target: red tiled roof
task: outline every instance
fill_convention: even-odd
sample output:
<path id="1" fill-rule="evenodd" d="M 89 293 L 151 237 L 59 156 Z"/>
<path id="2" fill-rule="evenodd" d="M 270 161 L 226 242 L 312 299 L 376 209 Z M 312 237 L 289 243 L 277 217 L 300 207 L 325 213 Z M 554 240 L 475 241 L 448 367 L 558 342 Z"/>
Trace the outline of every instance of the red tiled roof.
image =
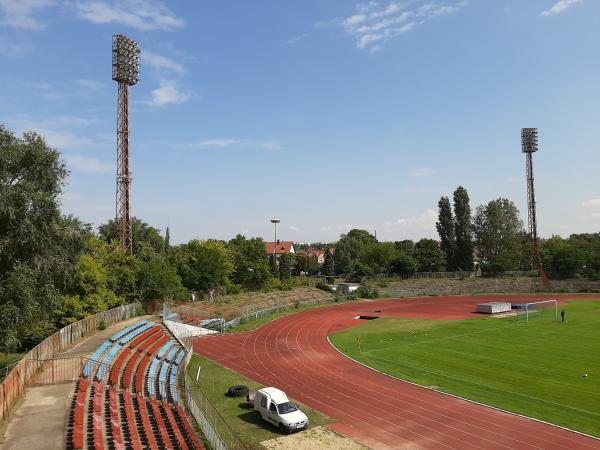
<path id="1" fill-rule="evenodd" d="M 293 242 L 291 241 L 280 241 L 276 246 L 276 242 L 265 242 L 266 254 L 272 254 L 274 253 L 279 254 L 284 254 L 291 253 Z"/>

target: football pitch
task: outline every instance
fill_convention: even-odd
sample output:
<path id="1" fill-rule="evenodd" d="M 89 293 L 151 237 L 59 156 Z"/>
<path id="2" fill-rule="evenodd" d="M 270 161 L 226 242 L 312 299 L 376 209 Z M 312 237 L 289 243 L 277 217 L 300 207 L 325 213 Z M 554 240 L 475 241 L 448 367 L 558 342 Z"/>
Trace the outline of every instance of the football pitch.
<path id="1" fill-rule="evenodd" d="M 441 391 L 600 437 L 600 302 L 568 302 L 564 307 L 567 314 L 567 323 L 563 324 L 547 311 L 539 317 L 531 317 L 528 324 L 513 317 L 501 318 L 484 317 L 458 321 L 446 321 L 396 318 L 380 318 L 332 335 L 330 338 L 335 347 L 352 358 L 387 374 Z"/>

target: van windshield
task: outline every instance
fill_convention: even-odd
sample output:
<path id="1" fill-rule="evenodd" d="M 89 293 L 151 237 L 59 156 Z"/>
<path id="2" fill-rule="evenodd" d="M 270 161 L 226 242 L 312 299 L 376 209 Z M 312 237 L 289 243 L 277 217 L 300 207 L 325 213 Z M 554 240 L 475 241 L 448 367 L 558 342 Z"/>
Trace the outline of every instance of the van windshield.
<path id="1" fill-rule="evenodd" d="M 293 403 L 288 401 L 289 402 L 278 404 L 277 406 L 279 414 L 285 414 L 293 412 L 298 410 L 298 409 Z"/>

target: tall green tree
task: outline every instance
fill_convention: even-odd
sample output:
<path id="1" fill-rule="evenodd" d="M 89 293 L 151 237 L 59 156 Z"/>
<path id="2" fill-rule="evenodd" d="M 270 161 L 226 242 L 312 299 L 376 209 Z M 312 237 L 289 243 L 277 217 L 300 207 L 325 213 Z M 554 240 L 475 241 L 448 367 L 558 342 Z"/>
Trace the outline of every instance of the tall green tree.
<path id="1" fill-rule="evenodd" d="M 398 252 L 397 256 L 392 263 L 390 267 L 390 271 L 395 274 L 402 275 L 409 275 L 413 273 L 417 270 L 417 265 L 415 259 L 403 252 Z"/>
<path id="2" fill-rule="evenodd" d="M 365 263 L 361 261 L 364 257 L 366 249 L 368 245 L 377 243 L 376 238 L 365 230 L 351 229 L 346 235 L 342 235 L 335 247 L 334 260 L 336 273 L 354 273 L 356 269 L 356 264 L 361 263 L 361 272 L 373 272 L 370 268 L 365 267 Z"/>
<path id="3" fill-rule="evenodd" d="M 164 253 L 166 247 L 165 240 L 160 234 L 160 230 L 151 226 L 137 217 L 131 218 L 132 226 L 132 240 L 133 244 L 132 248 L 134 254 L 139 254 L 143 252 L 145 247 L 149 246 L 158 254 Z M 113 218 L 106 223 L 98 227 L 100 237 L 107 242 L 120 241 L 120 230 L 119 225 Z"/>
<path id="4" fill-rule="evenodd" d="M 322 274 L 328 276 L 333 276 L 335 273 L 335 264 L 333 255 L 330 249 L 328 248 L 325 253 L 323 266 L 322 267 Z"/>
<path id="5" fill-rule="evenodd" d="M 523 224 L 519 216 L 519 211 L 513 202 L 507 199 L 499 198 L 477 208 L 473 222 L 475 240 L 482 262 L 482 270 L 494 273 L 510 270 L 516 270 L 521 266 L 522 248 Z"/>
<path id="6" fill-rule="evenodd" d="M 291 279 L 291 273 L 293 256 L 290 254 L 281 254 L 279 258 L 279 278 L 283 281 Z"/>
<path id="7" fill-rule="evenodd" d="M 550 278 L 572 278 L 581 274 L 584 270 L 584 264 L 585 258 L 583 253 L 574 245 L 570 241 L 554 235 L 552 238 L 542 241 L 540 247 L 543 267 L 545 271 Z"/>
<path id="8" fill-rule="evenodd" d="M 373 273 L 386 273 L 390 271 L 390 266 L 399 254 L 393 242 L 377 242 L 375 243 L 370 243 L 365 246 L 364 254 L 361 261 L 371 269 Z"/>
<path id="9" fill-rule="evenodd" d="M 413 257 L 415 252 L 415 245 L 414 241 L 410 240 L 406 239 L 408 240 L 396 241 L 394 244 L 397 250 L 404 253 L 408 256 Z"/>
<path id="10" fill-rule="evenodd" d="M 171 248 L 170 239 L 170 230 L 168 225 L 166 228 L 164 242 L 164 253 L 167 254 L 169 253 Z"/>
<path id="11" fill-rule="evenodd" d="M 467 191 L 464 187 L 460 186 L 454 191 L 454 226 L 456 241 L 456 245 L 454 259 L 456 269 L 466 271 L 471 271 L 473 267 L 473 249 L 472 230 L 470 200 Z"/>
<path id="12" fill-rule="evenodd" d="M 185 244 L 181 245 L 173 249 L 169 258 L 181 277 L 184 286 L 191 291 L 206 291 L 210 289 L 226 285 L 234 267 L 233 257 L 230 251 L 223 242 L 215 240 L 199 241 L 201 240 L 193 240 Z"/>
<path id="13" fill-rule="evenodd" d="M 269 270 L 272 276 L 272 277 L 277 278 L 279 277 L 279 267 L 277 258 L 275 254 L 270 254 L 269 257 Z"/>
<path id="14" fill-rule="evenodd" d="M 246 239 L 243 235 L 238 234 L 235 238 L 229 241 L 228 246 L 232 253 L 234 261 L 234 270 L 231 276 L 234 283 L 241 285 L 249 289 L 263 289 L 271 276 L 269 269 L 269 263 L 265 253 L 265 245 L 263 240 L 259 238 Z"/>
<path id="15" fill-rule="evenodd" d="M 455 256 L 456 254 L 456 240 L 454 220 L 450 201 L 448 197 L 441 197 L 438 203 L 438 220 L 436 224 L 436 228 L 440 238 L 440 246 L 445 256 L 447 270 L 452 271 L 456 270 Z"/>
<path id="16" fill-rule="evenodd" d="M 446 266 L 445 255 L 437 241 L 430 239 L 422 239 L 415 244 L 415 259 L 417 263 L 417 270 L 420 272 L 439 272 L 444 271 Z"/>
<path id="17" fill-rule="evenodd" d="M 26 348 L 36 343 L 52 330 L 51 314 L 60 301 L 60 290 L 68 287 L 76 270 L 75 266 L 89 230 L 76 219 L 61 217 L 59 199 L 67 172 L 59 154 L 48 146 L 42 137 L 35 133 L 25 133 L 19 138 L 0 125 L 0 310 L 0 351 L 8 352 Z"/>

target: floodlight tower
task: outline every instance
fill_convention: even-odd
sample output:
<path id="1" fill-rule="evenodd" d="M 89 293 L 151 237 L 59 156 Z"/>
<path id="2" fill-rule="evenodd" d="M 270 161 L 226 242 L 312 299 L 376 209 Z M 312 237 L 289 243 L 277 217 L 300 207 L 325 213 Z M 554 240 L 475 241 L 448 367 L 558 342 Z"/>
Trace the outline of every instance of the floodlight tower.
<path id="1" fill-rule="evenodd" d="M 533 163 L 532 154 L 538 150 L 538 128 L 522 128 L 521 133 L 522 152 L 526 154 L 526 168 L 527 184 L 528 206 L 528 219 L 529 235 L 531 243 L 531 252 L 533 268 L 539 271 L 541 276 L 543 275 L 538 246 L 537 224 L 536 213 L 536 204 L 534 186 Z"/>
<path id="2" fill-rule="evenodd" d="M 121 249 L 125 252 L 132 252 L 132 229 L 130 209 L 131 205 L 131 183 L 129 137 L 129 86 L 139 83 L 139 70 L 140 54 L 139 43 L 123 35 L 113 35 L 112 40 L 112 79 L 118 82 L 118 109 L 117 132 L 117 152 L 116 211 L 115 221 L 120 230 L 120 239 Z"/>

